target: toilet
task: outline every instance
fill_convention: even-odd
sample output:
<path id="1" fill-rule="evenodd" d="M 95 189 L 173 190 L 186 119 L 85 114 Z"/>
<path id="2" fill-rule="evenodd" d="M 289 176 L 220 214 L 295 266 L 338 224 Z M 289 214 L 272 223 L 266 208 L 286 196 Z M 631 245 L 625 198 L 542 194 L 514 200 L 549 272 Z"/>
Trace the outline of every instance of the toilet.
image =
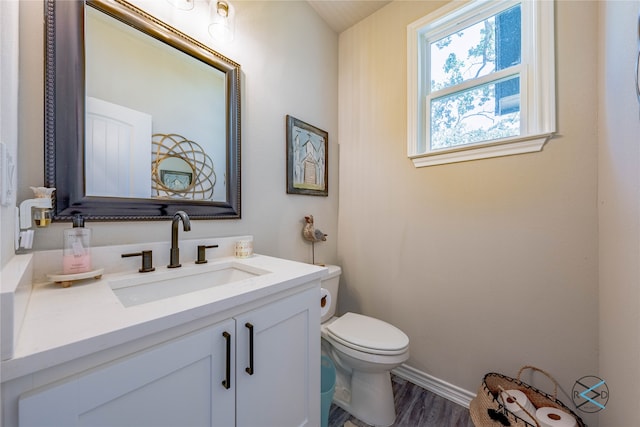
<path id="1" fill-rule="evenodd" d="M 396 419 L 393 391 L 389 372 L 409 359 L 409 338 L 400 329 L 381 320 L 355 313 L 347 313 L 339 317 L 335 316 L 338 291 L 341 270 L 339 266 L 329 265 L 327 274 L 321 282 L 321 326 L 322 354 L 331 358 L 336 368 L 336 382 L 333 402 L 360 420 L 370 425 L 384 427 L 392 425 Z"/>

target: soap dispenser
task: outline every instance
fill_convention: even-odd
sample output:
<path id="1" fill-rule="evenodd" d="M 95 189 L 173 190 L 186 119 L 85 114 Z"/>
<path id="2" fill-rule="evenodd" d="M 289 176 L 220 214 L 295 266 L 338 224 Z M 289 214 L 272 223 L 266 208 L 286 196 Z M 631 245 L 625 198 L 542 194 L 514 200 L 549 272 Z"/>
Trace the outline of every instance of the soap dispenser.
<path id="1" fill-rule="evenodd" d="M 64 230 L 63 263 L 63 274 L 74 274 L 83 273 L 91 271 L 91 259 L 90 246 L 91 230 L 84 227 L 84 218 L 80 215 L 76 215 L 73 219 L 73 228 Z"/>

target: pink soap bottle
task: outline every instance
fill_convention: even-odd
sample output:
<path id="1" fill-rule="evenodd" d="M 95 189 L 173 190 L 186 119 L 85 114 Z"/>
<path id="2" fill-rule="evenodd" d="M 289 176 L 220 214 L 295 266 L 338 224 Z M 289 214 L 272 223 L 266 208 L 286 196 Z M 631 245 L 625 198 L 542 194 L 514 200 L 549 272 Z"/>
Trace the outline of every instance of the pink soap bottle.
<path id="1" fill-rule="evenodd" d="M 77 274 L 91 271 L 91 257 L 90 246 L 91 230 L 84 227 L 84 220 L 81 215 L 76 215 L 73 220 L 73 228 L 65 229 L 63 235 L 64 239 L 63 254 L 63 274 Z"/>

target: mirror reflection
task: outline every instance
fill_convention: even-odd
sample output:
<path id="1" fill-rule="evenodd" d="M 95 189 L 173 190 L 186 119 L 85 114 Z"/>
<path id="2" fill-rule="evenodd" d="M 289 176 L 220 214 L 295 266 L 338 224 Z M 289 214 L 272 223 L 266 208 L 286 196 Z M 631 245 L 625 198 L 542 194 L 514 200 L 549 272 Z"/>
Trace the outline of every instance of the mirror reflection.
<path id="1" fill-rule="evenodd" d="M 102 0 L 68 1 L 45 0 L 45 187 L 56 187 L 53 219 L 67 221 L 78 213 L 91 220 L 142 220 L 171 219 L 174 213 L 181 210 L 188 211 L 191 219 L 217 219 L 240 218 L 240 65 L 125 0 Z"/>
<path id="2" fill-rule="evenodd" d="M 161 160 L 158 164 L 157 171 L 154 180 L 158 183 L 158 187 L 181 194 L 188 192 L 189 189 L 193 187 L 194 182 L 193 177 L 196 172 L 192 164 L 179 157 L 170 156 Z"/>
<path id="3" fill-rule="evenodd" d="M 226 196 L 225 180 L 215 180 L 216 172 L 225 170 L 226 148 L 225 107 L 225 73 L 159 41 L 93 8 L 86 8 L 85 20 L 86 126 L 85 150 L 86 196 L 161 198 L 224 201 Z M 182 148 L 176 138 L 153 138 L 153 135 L 177 135 L 183 142 Z"/>
<path id="4" fill-rule="evenodd" d="M 152 175 L 152 187 L 154 197 L 163 198 L 182 198 L 196 200 L 210 200 L 213 196 L 217 181 L 213 162 L 211 158 L 201 146 L 196 143 L 176 134 L 155 134 L 153 142 L 154 152 Z"/>

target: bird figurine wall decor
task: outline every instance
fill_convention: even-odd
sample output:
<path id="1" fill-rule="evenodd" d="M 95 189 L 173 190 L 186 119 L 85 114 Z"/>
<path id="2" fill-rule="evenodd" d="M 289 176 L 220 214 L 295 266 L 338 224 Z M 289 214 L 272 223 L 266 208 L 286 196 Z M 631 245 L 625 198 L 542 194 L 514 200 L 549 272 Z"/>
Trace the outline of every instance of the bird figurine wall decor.
<path id="1" fill-rule="evenodd" d="M 315 228 L 313 215 L 309 215 L 304 217 L 305 223 L 302 233 L 304 238 L 312 243 L 312 263 L 315 264 L 315 243 L 321 241 L 327 241 L 327 235 L 320 230 Z"/>
<path id="2" fill-rule="evenodd" d="M 315 229 L 313 215 L 305 216 L 305 225 L 303 231 L 303 235 L 306 240 L 313 242 L 322 241 L 326 241 L 327 234 L 325 234 L 321 231 L 319 229 Z"/>

